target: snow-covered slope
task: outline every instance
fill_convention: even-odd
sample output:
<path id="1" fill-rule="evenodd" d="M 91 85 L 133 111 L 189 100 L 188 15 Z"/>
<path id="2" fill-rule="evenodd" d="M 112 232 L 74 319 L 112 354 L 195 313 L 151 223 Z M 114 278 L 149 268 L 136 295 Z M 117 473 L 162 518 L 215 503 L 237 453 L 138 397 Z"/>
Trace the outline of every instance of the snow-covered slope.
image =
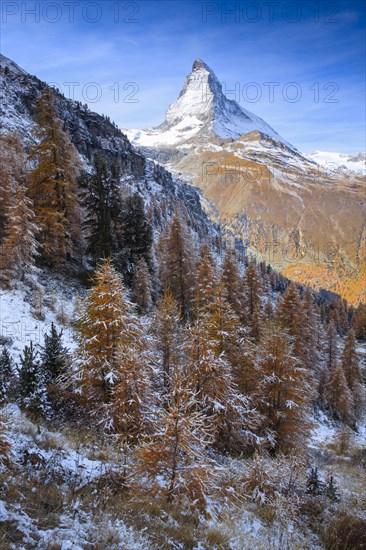
<path id="1" fill-rule="evenodd" d="M 344 167 L 344 169 L 353 171 L 362 174 L 366 174 L 366 153 L 359 152 L 355 153 L 343 153 L 331 152 L 315 151 L 308 156 L 321 166 L 330 166 Z"/>
<path id="2" fill-rule="evenodd" d="M 187 76 L 186 81 L 178 98 L 167 110 L 165 121 L 159 127 L 149 130 L 125 130 L 132 141 L 141 146 L 147 146 L 176 145 L 195 137 L 201 137 L 213 135 L 223 139 L 230 138 L 236 138 L 253 131 L 258 131 L 294 149 L 294 147 L 285 140 L 261 118 L 244 109 L 236 102 L 227 98 L 223 93 L 221 84 L 212 69 L 200 59 L 195 59 L 191 73 Z"/>

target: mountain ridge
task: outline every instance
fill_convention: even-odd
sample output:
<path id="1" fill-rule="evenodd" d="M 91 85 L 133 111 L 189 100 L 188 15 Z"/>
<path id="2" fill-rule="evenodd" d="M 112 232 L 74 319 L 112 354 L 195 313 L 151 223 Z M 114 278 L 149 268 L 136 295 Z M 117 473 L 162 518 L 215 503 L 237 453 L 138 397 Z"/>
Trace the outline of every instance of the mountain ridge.
<path id="1" fill-rule="evenodd" d="M 303 154 L 281 137 L 264 121 L 252 113 L 244 112 L 239 105 L 223 96 L 220 83 L 213 71 L 201 60 L 196 60 L 177 99 L 168 109 L 164 123 L 150 130 L 126 131 L 132 143 L 140 147 L 145 155 L 156 160 L 188 182 L 200 188 L 205 196 L 216 208 L 226 231 L 248 243 L 248 252 L 268 262 L 299 282 L 320 288 L 322 281 L 327 288 L 355 302 L 366 301 L 366 292 L 362 280 L 365 270 L 366 253 L 364 244 L 365 224 L 365 182 L 360 173 L 348 170 L 351 161 L 321 165 L 318 158 Z M 229 134 L 237 120 L 233 104 L 251 121 L 248 128 L 246 117 L 240 131 Z M 223 135 L 215 130 L 215 120 L 225 126 L 227 133 Z M 208 100 L 202 95 L 203 83 L 209 88 Z M 362 168 L 362 158 L 357 162 Z"/>

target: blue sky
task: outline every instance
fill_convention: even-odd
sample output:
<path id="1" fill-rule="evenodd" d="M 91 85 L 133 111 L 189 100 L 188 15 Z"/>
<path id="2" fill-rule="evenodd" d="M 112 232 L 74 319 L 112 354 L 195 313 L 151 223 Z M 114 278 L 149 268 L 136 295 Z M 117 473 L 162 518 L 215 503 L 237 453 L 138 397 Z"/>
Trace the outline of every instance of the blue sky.
<path id="1" fill-rule="evenodd" d="M 306 0 L 285 1 L 277 0 L 245 0 L 233 2 L 163 0 L 149 1 L 108 0 L 96 2 L 80 0 L 1 1 L 1 52 L 12 59 L 29 72 L 48 82 L 57 83 L 65 94 L 87 102 L 92 110 L 109 115 L 120 127 L 133 128 L 151 127 L 163 121 L 166 108 L 177 97 L 194 60 L 200 57 L 214 70 L 230 98 L 238 100 L 242 106 L 265 119 L 277 132 L 304 152 L 319 150 L 348 152 L 365 151 L 365 5 L 361 0 L 336 1 Z"/>

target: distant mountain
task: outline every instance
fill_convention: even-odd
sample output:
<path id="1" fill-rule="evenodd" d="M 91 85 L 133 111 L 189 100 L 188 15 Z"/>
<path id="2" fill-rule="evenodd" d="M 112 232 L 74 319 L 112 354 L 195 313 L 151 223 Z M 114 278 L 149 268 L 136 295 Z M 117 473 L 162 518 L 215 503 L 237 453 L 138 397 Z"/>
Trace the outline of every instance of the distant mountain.
<path id="1" fill-rule="evenodd" d="M 333 165 L 362 174 L 366 174 L 366 153 L 359 152 L 355 153 L 345 153 L 329 152 L 315 151 L 309 155 L 310 158 L 323 167 L 327 166 L 331 167 Z"/>
<path id="2" fill-rule="evenodd" d="M 139 146 L 146 155 L 158 161 L 187 181 L 201 188 L 206 198 L 215 205 L 225 228 L 235 236 L 239 236 L 248 244 L 248 251 L 269 262 L 289 276 L 301 282 L 339 292 L 352 301 L 366 300 L 366 291 L 362 276 L 366 274 L 365 181 L 361 174 L 365 153 L 344 156 L 333 154 L 333 162 L 328 164 L 329 154 L 316 153 L 312 156 L 302 154 L 263 120 L 224 95 L 221 84 L 212 70 L 203 61 L 196 59 L 177 100 L 168 108 L 165 121 L 157 127 L 149 130 L 125 130 L 134 145 Z"/>
<path id="3" fill-rule="evenodd" d="M 178 98 L 167 110 L 165 121 L 159 126 L 151 130 L 133 132 L 129 132 L 135 143 L 143 146 L 156 145 L 162 145 L 175 146 L 193 139 L 204 139 L 217 137 L 222 138 L 236 138 L 253 131 L 258 131 L 294 149 L 291 145 L 282 138 L 263 120 L 252 113 L 244 109 L 236 102 L 227 98 L 222 91 L 222 87 L 214 72 L 202 60 L 198 59 L 193 62 L 192 72 L 187 76 L 186 81 Z"/>

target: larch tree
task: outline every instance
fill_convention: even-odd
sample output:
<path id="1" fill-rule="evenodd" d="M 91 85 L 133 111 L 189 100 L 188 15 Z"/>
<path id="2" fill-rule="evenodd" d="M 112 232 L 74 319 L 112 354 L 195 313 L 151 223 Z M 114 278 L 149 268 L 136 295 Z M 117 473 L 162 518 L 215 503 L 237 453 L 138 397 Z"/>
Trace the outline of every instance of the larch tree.
<path id="1" fill-rule="evenodd" d="M 242 318 L 244 314 L 244 295 L 243 282 L 240 273 L 238 263 L 235 256 L 235 251 L 230 247 L 226 252 L 222 268 L 221 282 L 224 286 L 227 292 L 227 299 L 228 301 L 239 318 Z"/>
<path id="2" fill-rule="evenodd" d="M 5 235 L 2 244 L 0 258 L 0 266 L 2 271 L 1 278 L 7 284 L 11 286 L 14 280 L 26 281 L 31 281 L 37 271 L 35 263 L 38 254 L 36 237 L 38 233 L 38 229 L 35 220 L 35 215 L 32 202 L 27 196 L 26 188 L 22 185 L 18 185 L 14 196 L 8 210 L 8 222 L 5 229 Z"/>
<path id="3" fill-rule="evenodd" d="M 75 323 L 79 345 L 76 353 L 77 367 L 75 375 L 77 384 L 105 430 L 132 438 L 136 436 L 141 427 L 143 406 L 147 402 L 144 398 L 148 388 L 148 346 L 144 337 L 144 331 L 131 303 L 127 298 L 126 291 L 121 280 L 110 259 L 106 259 L 96 268 L 95 285 L 83 300 L 81 313 Z"/>
<path id="4" fill-rule="evenodd" d="M 171 381 L 178 367 L 181 353 L 182 338 L 181 319 L 180 311 L 177 302 L 169 288 L 166 288 L 162 296 L 157 302 L 152 323 L 152 333 L 155 339 L 155 346 L 157 361 L 160 367 L 159 371 L 161 374 L 158 384 L 162 389 L 164 396 L 169 395 L 171 388 Z"/>
<path id="5" fill-rule="evenodd" d="M 267 433 L 272 452 L 288 452 L 301 446 L 304 442 L 309 430 L 308 416 L 313 395 L 312 381 L 307 369 L 303 368 L 294 354 L 294 347 L 293 338 L 282 327 L 270 322 L 263 330 L 259 344 L 259 350 L 257 360 L 257 364 L 259 376 L 258 385 L 258 407 L 264 417 L 264 429 Z"/>
<path id="6" fill-rule="evenodd" d="M 354 404 L 351 392 L 347 384 L 346 378 L 341 363 L 336 359 L 327 370 L 325 375 L 323 395 L 323 401 L 332 418 L 343 421 L 352 426 L 354 425 Z"/>
<path id="7" fill-rule="evenodd" d="M 355 420 L 358 420 L 362 415 L 365 402 L 365 389 L 362 374 L 360 367 L 359 358 L 356 348 L 356 341 L 353 329 L 351 329 L 345 339 L 341 360 L 342 367 L 348 387 L 351 393 L 354 405 L 354 412 Z"/>
<path id="8" fill-rule="evenodd" d="M 46 87 L 36 104 L 37 110 L 36 120 L 38 124 L 34 131 L 34 136 L 36 143 L 31 150 L 31 157 L 36 165 L 30 175 L 29 193 L 34 205 L 35 215 L 35 221 L 40 230 L 38 237 L 40 244 L 42 260 L 49 265 L 63 265 L 69 257 L 75 257 L 80 239 L 80 228 L 81 224 L 80 211 L 78 205 L 76 182 L 79 164 L 77 153 L 68 136 L 62 128 L 62 122 L 58 117 L 53 93 L 50 88 Z"/>
<path id="9" fill-rule="evenodd" d="M 342 367 L 344 371 L 347 383 L 351 391 L 353 391 L 357 384 L 362 384 L 363 380 L 361 371 L 359 363 L 359 358 L 356 349 L 356 341 L 354 332 L 351 328 L 344 342 L 344 346 L 342 354 Z"/>
<path id="10" fill-rule="evenodd" d="M 305 355 L 303 335 L 304 314 L 299 293 L 296 286 L 293 282 L 287 288 L 283 294 L 276 311 L 279 320 L 284 329 L 286 329 L 293 338 L 294 346 L 294 352 L 297 357 L 302 360 L 304 359 Z"/>
<path id="11" fill-rule="evenodd" d="M 152 282 L 150 273 L 145 259 L 141 256 L 135 265 L 134 269 L 133 282 L 132 288 L 135 301 L 139 308 L 142 313 L 145 313 L 151 309 L 152 305 Z"/>
<path id="12" fill-rule="evenodd" d="M 246 269 L 244 276 L 244 314 L 243 321 L 250 330 L 250 334 L 256 341 L 260 338 L 261 324 L 261 297 L 262 291 L 260 278 L 255 261 L 251 259 Z"/>
<path id="13" fill-rule="evenodd" d="M 151 437 L 138 450 L 137 454 L 138 462 L 137 471 L 142 473 L 147 482 L 143 487 L 144 492 L 148 489 L 151 493 L 163 499 L 169 503 L 176 502 L 205 514 L 207 507 L 207 497 L 215 477 L 215 468 L 206 457 L 206 449 L 212 442 L 212 434 L 207 422 L 207 417 L 196 408 L 195 395 L 188 390 L 181 377 L 177 376 L 174 380 L 171 399 L 166 410 L 162 409 L 160 418 L 155 424 L 155 428 Z"/>
<path id="14" fill-rule="evenodd" d="M 198 317 L 205 312 L 209 311 L 211 304 L 213 300 L 216 288 L 218 284 L 218 275 L 215 261 L 207 244 L 203 244 L 201 248 L 197 264 L 194 298 L 194 313 L 196 317 Z"/>
<path id="15" fill-rule="evenodd" d="M 117 349 L 122 340 L 129 312 L 132 306 L 127 299 L 125 290 L 122 281 L 114 268 L 110 259 L 105 259 L 98 265 L 95 275 L 94 286 L 89 290 L 87 296 L 81 300 L 79 315 L 75 322 L 75 326 L 77 333 L 78 347 L 76 356 L 77 364 L 76 377 L 78 386 L 83 394 L 90 402 L 93 408 L 97 408 L 104 404 L 110 403 L 114 386 L 118 378 L 119 367 L 117 357 Z"/>
<path id="16" fill-rule="evenodd" d="M 160 278 L 163 287 L 169 287 L 171 291 L 176 299 L 184 318 L 187 318 L 192 306 L 194 277 L 194 266 L 195 252 L 191 236 L 188 229 L 179 212 L 177 211 L 170 224 L 163 233 L 158 246 Z"/>
<path id="17" fill-rule="evenodd" d="M 215 302 L 213 310 L 209 313 L 201 313 L 192 326 L 186 328 L 185 351 L 186 357 L 185 374 L 192 392 L 195 396 L 197 410 L 205 412 L 211 419 L 215 427 L 215 446 L 224 452 L 239 452 L 248 442 L 247 399 L 239 393 L 232 366 L 225 354 L 225 347 L 230 348 L 233 344 L 228 333 L 223 334 L 219 325 L 219 318 L 223 312 L 220 308 L 220 302 Z M 225 318 L 226 330 L 232 330 L 232 318 Z"/>
<path id="18" fill-rule="evenodd" d="M 24 150 L 17 134 L 0 134 L 0 174 L 1 178 L 0 195 L 0 246 L 5 235 L 5 229 L 9 219 L 9 208 L 12 204 L 15 191 L 17 186 L 26 184 L 27 178 L 26 158 Z"/>

